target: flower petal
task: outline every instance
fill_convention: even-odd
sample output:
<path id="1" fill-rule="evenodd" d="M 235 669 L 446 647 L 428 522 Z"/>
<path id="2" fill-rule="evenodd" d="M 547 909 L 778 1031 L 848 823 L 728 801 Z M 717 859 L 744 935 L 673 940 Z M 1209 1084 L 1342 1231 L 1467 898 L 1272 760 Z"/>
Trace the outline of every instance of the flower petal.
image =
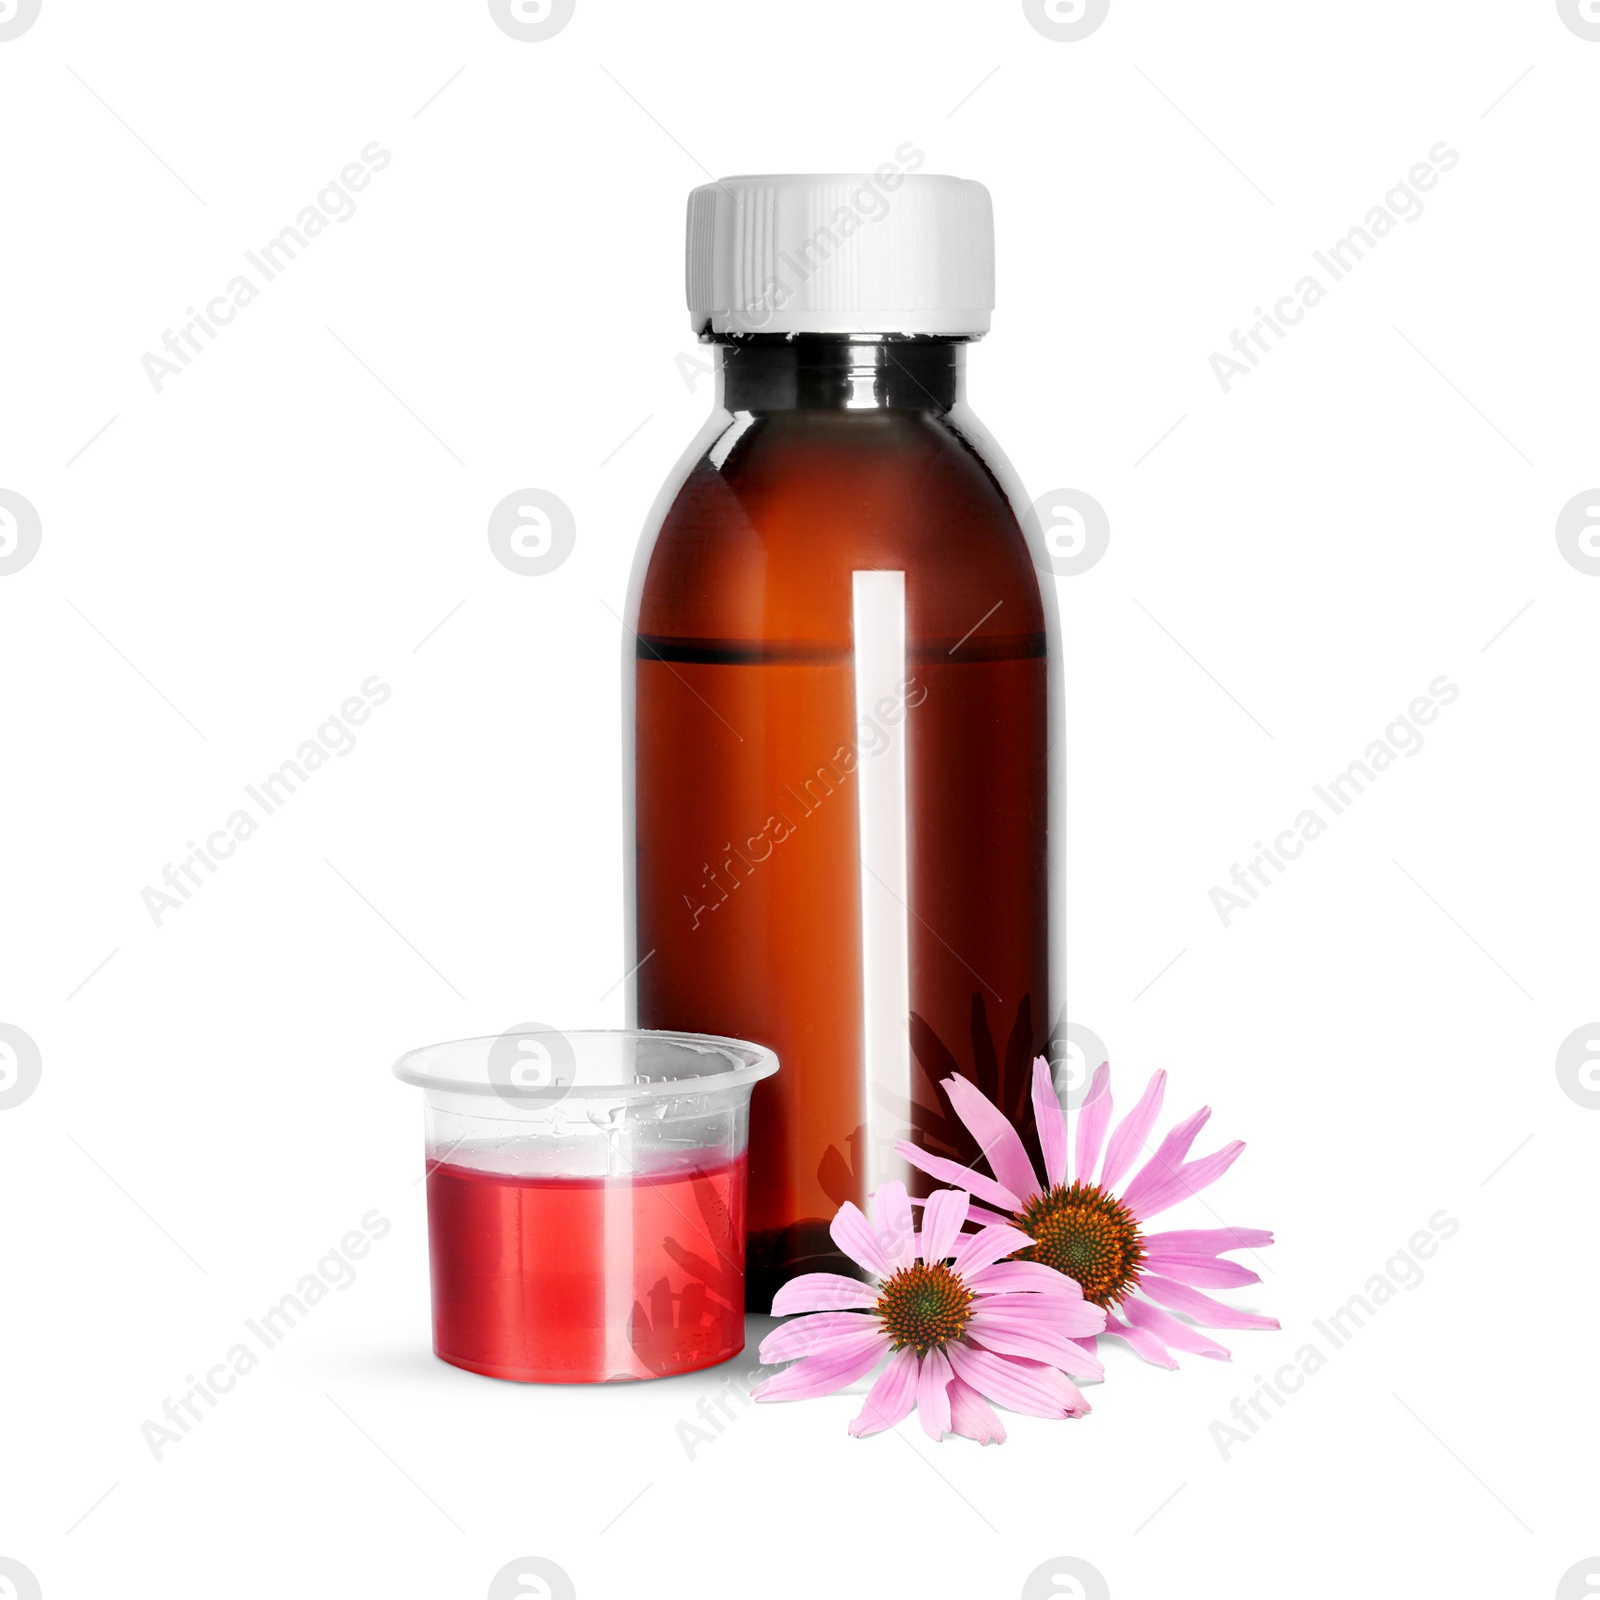
<path id="1" fill-rule="evenodd" d="M 912 1165 L 945 1183 L 966 1191 L 978 1199 L 996 1207 L 1010 1215 L 1022 1210 L 1024 1202 L 997 1182 L 972 1168 L 948 1159 L 928 1154 L 909 1142 L 902 1141 L 895 1144 L 895 1153 Z"/>
<path id="2" fill-rule="evenodd" d="M 1228 1170 L 1245 1148 L 1244 1142 L 1235 1140 L 1207 1157 L 1184 1163 L 1163 1179 L 1159 1177 L 1146 1187 L 1136 1203 L 1124 1195 L 1124 1203 L 1141 1221 L 1201 1191 L 1219 1178 Z"/>
<path id="3" fill-rule="evenodd" d="M 1178 1252 L 1147 1250 L 1142 1268 L 1191 1286 L 1224 1287 L 1237 1287 L 1262 1282 L 1260 1275 L 1235 1262 L 1216 1256 L 1183 1254 Z"/>
<path id="4" fill-rule="evenodd" d="M 1147 1362 L 1177 1371 L 1178 1364 L 1154 1332 L 1140 1327 L 1126 1325 L 1113 1316 L 1108 1316 L 1106 1334 L 1124 1340 Z"/>
<path id="5" fill-rule="evenodd" d="M 1033 1063 L 1032 1097 L 1037 1130 L 1043 1157 L 1045 1184 L 1051 1187 L 1064 1185 L 1066 1181 L 1068 1150 L 1066 1119 L 1058 1098 L 1047 1058 L 1039 1055 Z"/>
<path id="6" fill-rule="evenodd" d="M 964 1279 L 969 1272 L 981 1270 L 1018 1251 L 1032 1248 L 1033 1240 L 1016 1228 L 1003 1224 L 987 1226 L 975 1234 L 962 1235 L 955 1248 L 953 1270 Z"/>
<path id="7" fill-rule="evenodd" d="M 1086 1184 L 1093 1181 L 1094 1170 L 1112 1111 L 1112 1101 L 1109 1086 L 1109 1063 L 1101 1063 L 1094 1073 L 1089 1092 L 1079 1110 L 1074 1170 L 1075 1180 Z"/>
<path id="8" fill-rule="evenodd" d="M 889 1263 L 896 1271 L 913 1265 L 915 1257 L 914 1249 L 915 1225 L 905 1185 L 896 1179 L 882 1183 L 872 1196 L 872 1216 L 874 1228 Z"/>
<path id="9" fill-rule="evenodd" d="M 1133 1177 L 1120 1198 L 1134 1210 L 1136 1199 L 1143 1190 L 1177 1169 L 1182 1163 L 1199 1132 L 1211 1115 L 1210 1107 L 1203 1107 L 1189 1118 L 1170 1129 L 1158 1149 Z"/>
<path id="10" fill-rule="evenodd" d="M 830 1235 L 835 1243 L 845 1254 L 880 1280 L 893 1276 L 893 1268 L 875 1231 L 864 1214 L 852 1202 L 846 1201 L 841 1205 L 830 1226 Z"/>
<path id="11" fill-rule="evenodd" d="M 1106 1314 L 1101 1306 L 1078 1295 L 1070 1297 L 1053 1294 L 1011 1292 L 983 1295 L 973 1303 L 973 1313 L 994 1311 L 1071 1339 L 1086 1338 L 1103 1330 Z"/>
<path id="12" fill-rule="evenodd" d="M 1031 1319 L 985 1310 L 974 1311 L 965 1328 L 966 1334 L 984 1348 L 1001 1355 L 1031 1359 L 1082 1377 L 1104 1380 L 1104 1367 L 1097 1358 L 1087 1353 L 1063 1333 L 1034 1323 Z"/>
<path id="13" fill-rule="evenodd" d="M 1139 1101 L 1117 1126 L 1106 1149 L 1105 1160 L 1099 1181 L 1104 1190 L 1113 1187 L 1130 1168 L 1157 1118 L 1163 1101 L 1167 1075 L 1163 1069 L 1153 1075 Z"/>
<path id="14" fill-rule="evenodd" d="M 927 1198 L 923 1213 L 923 1222 L 918 1251 L 925 1263 L 932 1264 L 943 1261 L 953 1253 L 969 1210 L 970 1197 L 965 1191 L 944 1189 L 936 1191 Z"/>
<path id="15" fill-rule="evenodd" d="M 759 1358 L 763 1364 L 773 1364 L 827 1352 L 881 1326 L 877 1319 L 859 1311 L 826 1311 L 794 1318 L 768 1334 L 759 1348 Z"/>
<path id="16" fill-rule="evenodd" d="M 773 1299 L 772 1316 L 787 1316 L 799 1313 L 872 1308 L 878 1297 L 878 1289 L 856 1279 L 833 1273 L 810 1273 L 800 1275 L 781 1286 Z"/>
<path id="17" fill-rule="evenodd" d="M 1166 1346 L 1213 1359 L 1231 1360 L 1229 1351 L 1190 1325 L 1180 1321 L 1154 1304 L 1141 1298 L 1131 1298 L 1122 1306 L 1123 1314 L 1131 1325 L 1156 1337 Z"/>
<path id="18" fill-rule="evenodd" d="M 1040 1192 L 1040 1186 L 1019 1134 L 1008 1118 L 969 1081 L 954 1075 L 942 1082 L 954 1110 L 978 1142 L 997 1180 L 1024 1203 Z"/>
<path id="19" fill-rule="evenodd" d="M 1174 1310 L 1182 1312 L 1204 1327 L 1278 1329 L 1281 1325 L 1277 1319 L 1240 1311 L 1184 1285 L 1157 1275 L 1146 1273 L 1140 1278 L 1139 1287 L 1142 1293 Z"/>
<path id="20" fill-rule="evenodd" d="M 966 1284 L 975 1294 L 982 1295 L 1005 1293 L 1032 1292 L 1051 1297 L 1064 1297 L 1079 1301 L 1083 1300 L 1081 1287 L 1076 1280 L 1043 1263 L 1032 1261 L 1003 1260 L 990 1266 L 963 1274 Z"/>
<path id="21" fill-rule="evenodd" d="M 1056 1419 L 1086 1413 L 1090 1408 L 1081 1394 L 1066 1376 L 1051 1366 L 1001 1355 L 973 1344 L 953 1343 L 946 1350 L 955 1374 L 981 1394 L 1019 1412 Z"/>
<path id="22" fill-rule="evenodd" d="M 873 1332 L 840 1344 L 824 1353 L 806 1357 L 759 1384 L 751 1391 L 753 1400 L 761 1401 L 802 1399 L 834 1393 L 869 1372 L 889 1350 L 889 1336 L 879 1327 Z"/>
<path id="23" fill-rule="evenodd" d="M 934 1348 L 922 1359 L 917 1386 L 917 1411 L 924 1430 L 935 1442 L 940 1442 L 951 1425 L 951 1411 L 948 1388 L 954 1377 L 948 1360 L 941 1350 Z"/>
<path id="24" fill-rule="evenodd" d="M 849 1433 L 859 1438 L 891 1428 L 910 1413 L 917 1400 L 918 1360 L 915 1350 L 907 1347 L 894 1354 L 866 1396 L 861 1410 L 848 1426 Z"/>
<path id="25" fill-rule="evenodd" d="M 1004 1428 L 998 1416 L 977 1391 L 958 1377 L 952 1377 L 948 1392 L 950 1407 L 950 1430 L 985 1445 L 991 1442 L 1003 1443 L 1006 1436 Z"/>
<path id="26" fill-rule="evenodd" d="M 1225 1228 L 1176 1230 L 1146 1235 L 1146 1246 L 1164 1251 L 1169 1250 L 1186 1254 L 1202 1254 L 1215 1255 L 1238 1249 L 1264 1248 L 1275 1241 L 1270 1230 L 1224 1227 Z"/>
<path id="27" fill-rule="evenodd" d="M 980 1224 L 986 1221 L 1010 1223 L 1014 1221 L 1014 1213 L 1002 1213 L 970 1202 L 967 1221 Z M 924 1199 L 912 1195 L 909 1202 L 914 1210 L 924 1207 L 926 1203 Z"/>

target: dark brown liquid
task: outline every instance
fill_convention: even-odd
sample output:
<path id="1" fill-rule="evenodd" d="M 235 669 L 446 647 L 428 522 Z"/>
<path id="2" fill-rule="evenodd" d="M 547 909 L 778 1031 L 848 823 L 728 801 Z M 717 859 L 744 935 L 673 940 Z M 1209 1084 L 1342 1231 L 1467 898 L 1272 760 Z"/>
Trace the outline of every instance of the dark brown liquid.
<path id="1" fill-rule="evenodd" d="M 936 1085 L 953 1071 L 974 1080 L 1026 1126 L 1028 1065 L 1049 1037 L 1047 815 L 1048 680 L 1039 581 L 1014 515 L 990 472 L 941 411 L 781 410 L 756 418 L 717 470 L 702 460 L 672 505 L 642 572 L 635 685 L 637 1012 L 640 1026 L 731 1034 L 775 1048 L 781 1071 L 754 1091 L 749 1172 L 749 1305 L 765 1311 L 776 1286 L 802 1270 L 847 1270 L 826 1229 L 842 1200 L 864 1201 L 868 1093 L 864 1078 L 859 783 L 886 738 L 904 738 L 912 1108 L 900 1108 L 918 1144 L 967 1162 L 978 1156 Z M 858 727 L 853 655 L 853 574 L 874 568 L 905 572 L 906 680 L 900 705 Z"/>

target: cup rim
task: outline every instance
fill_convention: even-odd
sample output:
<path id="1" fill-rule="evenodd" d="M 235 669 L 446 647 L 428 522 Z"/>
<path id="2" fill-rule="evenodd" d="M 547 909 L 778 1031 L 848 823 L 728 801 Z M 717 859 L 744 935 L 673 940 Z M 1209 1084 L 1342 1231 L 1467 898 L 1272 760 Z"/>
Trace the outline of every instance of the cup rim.
<path id="1" fill-rule="evenodd" d="M 618 1028 L 564 1030 L 547 1028 L 508 1030 L 502 1034 L 441 1041 L 404 1052 L 392 1062 L 391 1071 L 402 1082 L 433 1092 L 480 1097 L 503 1097 L 502 1088 L 487 1078 L 477 1081 L 449 1077 L 425 1070 L 419 1060 L 436 1052 L 479 1046 L 486 1050 L 501 1039 L 556 1034 L 569 1041 L 589 1039 L 641 1039 L 666 1041 L 704 1050 L 718 1050 L 740 1058 L 739 1063 L 714 1072 L 626 1084 L 573 1084 L 562 1087 L 559 1099 L 600 1099 L 632 1103 L 667 1097 L 710 1094 L 740 1087 L 749 1087 L 776 1074 L 780 1067 L 776 1053 L 766 1046 L 728 1036 L 684 1031 Z"/>

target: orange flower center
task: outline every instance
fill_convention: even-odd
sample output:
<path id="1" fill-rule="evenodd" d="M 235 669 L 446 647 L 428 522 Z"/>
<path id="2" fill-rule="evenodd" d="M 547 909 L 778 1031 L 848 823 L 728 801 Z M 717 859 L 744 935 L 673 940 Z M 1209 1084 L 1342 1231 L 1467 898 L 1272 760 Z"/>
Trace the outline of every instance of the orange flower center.
<path id="1" fill-rule="evenodd" d="M 1123 1203 L 1092 1184 L 1074 1183 L 1069 1186 L 1057 1186 L 1036 1197 L 1017 1215 L 1018 1225 L 1035 1241 L 1032 1250 L 1020 1253 L 1020 1259 L 1032 1259 L 1048 1265 L 1078 1281 L 1085 1298 L 1109 1309 L 1136 1287 L 1144 1257 L 1143 1239 L 1135 1219 Z"/>
<path id="2" fill-rule="evenodd" d="M 920 1263 L 901 1269 L 885 1282 L 873 1310 L 891 1337 L 894 1350 L 911 1347 L 922 1357 L 932 1348 L 941 1348 L 959 1338 L 969 1321 L 974 1295 L 945 1264 L 928 1266 Z"/>

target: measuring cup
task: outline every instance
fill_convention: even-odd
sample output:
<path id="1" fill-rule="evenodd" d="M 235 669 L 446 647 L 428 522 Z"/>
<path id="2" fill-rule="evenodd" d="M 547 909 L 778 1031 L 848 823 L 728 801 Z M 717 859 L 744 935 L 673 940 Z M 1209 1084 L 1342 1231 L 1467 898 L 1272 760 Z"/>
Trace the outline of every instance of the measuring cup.
<path id="1" fill-rule="evenodd" d="M 400 1056 L 394 1075 L 423 1089 L 434 1350 L 443 1361 L 485 1376 L 529 1382 L 595 1382 L 665 1376 L 717 1364 L 742 1351 L 749 1101 L 753 1085 L 779 1070 L 772 1050 L 712 1035 L 642 1031 L 566 1031 L 531 1024 L 502 1035 L 433 1045 Z"/>

